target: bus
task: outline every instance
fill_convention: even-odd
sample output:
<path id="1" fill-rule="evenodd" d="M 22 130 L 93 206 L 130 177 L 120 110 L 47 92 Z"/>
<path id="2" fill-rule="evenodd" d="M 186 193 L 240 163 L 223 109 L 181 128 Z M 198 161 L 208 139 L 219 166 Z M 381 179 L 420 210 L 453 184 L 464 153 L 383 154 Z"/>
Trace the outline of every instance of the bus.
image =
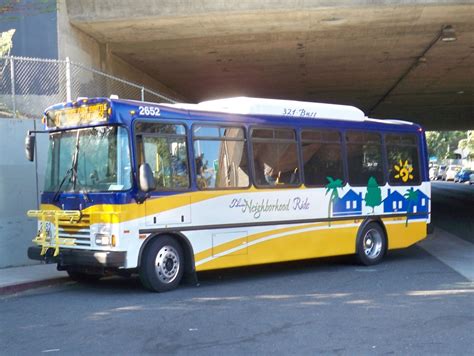
<path id="1" fill-rule="evenodd" d="M 77 281 L 95 280 L 109 273 L 138 274 L 145 288 L 161 292 L 176 288 L 184 276 L 196 279 L 196 272 L 201 271 L 340 255 L 354 255 L 362 265 L 372 265 L 380 262 L 388 250 L 405 248 L 425 238 L 430 220 L 430 191 L 426 142 L 423 129 L 418 124 L 397 120 L 379 120 L 366 117 L 360 109 L 351 106 L 284 100 L 238 97 L 206 101 L 196 104 L 159 104 L 112 98 L 83 98 L 49 107 L 43 116 L 44 130 L 28 132 L 25 142 L 26 158 L 34 160 L 35 135 L 45 133 L 50 138 L 45 179 L 39 210 L 28 210 L 28 216 L 38 218 L 38 232 L 28 250 L 28 258 L 54 263 Z"/>

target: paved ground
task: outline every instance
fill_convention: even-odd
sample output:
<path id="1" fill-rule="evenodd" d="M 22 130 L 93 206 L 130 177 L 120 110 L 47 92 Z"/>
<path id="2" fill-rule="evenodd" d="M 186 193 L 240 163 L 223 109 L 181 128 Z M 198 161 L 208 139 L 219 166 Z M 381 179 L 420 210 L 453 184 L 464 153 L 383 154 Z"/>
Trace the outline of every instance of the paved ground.
<path id="1" fill-rule="evenodd" d="M 391 253 L 383 264 L 370 268 L 354 266 L 348 258 L 329 259 L 214 273 L 201 274 L 201 287 L 183 287 L 171 293 L 154 294 L 144 291 L 136 279 L 111 278 L 95 285 L 85 286 L 73 283 L 26 292 L 0 299 L 0 320 L 2 352 L 6 354 L 31 354 L 57 351 L 64 354 L 106 353 L 110 354 L 163 353 L 180 354 L 239 354 L 250 353 L 307 354 L 314 353 L 347 354 L 469 354 L 474 344 L 474 284 L 416 246 L 408 249 Z"/>
<path id="2" fill-rule="evenodd" d="M 18 292 L 37 287 L 65 282 L 70 280 L 66 272 L 64 271 L 57 271 L 56 265 L 50 264 L 34 264 L 36 265 L 0 269 L 0 295 L 14 292 Z"/>
<path id="3" fill-rule="evenodd" d="M 454 223 L 438 214 L 452 210 L 439 205 L 457 199 L 470 199 L 464 187 L 443 183 L 433 185 L 433 213 L 435 224 L 451 227 L 464 226 L 452 229 L 464 240 L 438 229 L 435 234 L 417 246 L 390 253 L 382 264 L 369 268 L 354 265 L 349 257 L 316 260 L 200 274 L 200 287 L 184 286 L 170 293 L 155 294 L 144 291 L 137 279 L 108 278 L 96 284 L 82 285 L 71 282 L 0 297 L 0 354 L 60 353 L 65 354 L 219 354 L 352 354 L 472 354 L 474 349 L 474 296 L 473 245 L 466 234 L 472 227 L 469 215 L 455 214 L 458 222 Z"/>
<path id="4" fill-rule="evenodd" d="M 450 182 L 434 181 L 432 184 L 432 218 L 436 226 L 440 227 L 474 244 L 474 185 L 463 184 Z"/>

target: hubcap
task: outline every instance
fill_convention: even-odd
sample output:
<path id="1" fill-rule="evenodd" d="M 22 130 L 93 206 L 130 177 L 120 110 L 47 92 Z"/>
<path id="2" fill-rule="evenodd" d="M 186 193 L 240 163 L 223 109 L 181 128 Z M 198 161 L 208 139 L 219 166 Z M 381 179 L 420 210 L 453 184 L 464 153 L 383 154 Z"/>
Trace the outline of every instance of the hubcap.
<path id="1" fill-rule="evenodd" d="M 366 233 L 363 240 L 363 244 L 364 252 L 367 257 L 371 259 L 373 259 L 377 258 L 380 254 L 382 250 L 382 237 L 380 233 L 376 230 L 375 229 L 371 229 L 366 232 Z"/>
<path id="2" fill-rule="evenodd" d="M 173 247 L 169 246 L 163 246 L 159 251 L 156 257 L 155 262 L 155 268 L 157 276 L 160 281 L 167 284 L 173 282 L 176 278 L 179 272 L 180 267 L 180 263 L 179 256 L 177 252 Z"/>

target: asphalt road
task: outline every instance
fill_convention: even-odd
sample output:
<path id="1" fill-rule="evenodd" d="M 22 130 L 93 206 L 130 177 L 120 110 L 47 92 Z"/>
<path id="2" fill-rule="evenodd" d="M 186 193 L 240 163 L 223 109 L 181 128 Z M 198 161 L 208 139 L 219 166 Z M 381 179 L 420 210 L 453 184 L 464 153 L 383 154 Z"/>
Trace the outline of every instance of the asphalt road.
<path id="1" fill-rule="evenodd" d="M 455 235 L 474 244 L 474 185 L 456 183 L 439 181 L 434 181 L 432 184 L 432 220 L 434 225 L 450 232 Z"/>
<path id="2" fill-rule="evenodd" d="M 89 286 L 70 283 L 65 285 L 40 289 L 0 299 L 0 353 L 4 355 L 53 353 L 68 354 L 177 354 L 181 355 L 306 354 L 366 355 L 371 354 L 472 354 L 474 341 L 474 285 L 415 245 L 408 249 L 392 252 L 382 264 L 370 268 L 354 266 L 350 258 L 335 258 L 200 274 L 201 286 L 184 286 L 172 292 L 155 294 L 144 291 L 136 279 L 110 278 Z"/>

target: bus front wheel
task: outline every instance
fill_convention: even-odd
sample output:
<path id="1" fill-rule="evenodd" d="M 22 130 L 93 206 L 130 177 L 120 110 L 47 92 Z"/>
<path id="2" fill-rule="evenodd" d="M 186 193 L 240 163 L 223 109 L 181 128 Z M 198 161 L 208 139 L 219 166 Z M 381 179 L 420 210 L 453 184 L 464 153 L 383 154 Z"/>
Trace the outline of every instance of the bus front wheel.
<path id="1" fill-rule="evenodd" d="M 163 292 L 171 290 L 177 287 L 182 278 L 184 270 L 184 260 L 182 248 L 176 240 L 169 236 L 164 236 L 151 241 L 146 247 L 142 259 L 139 272 L 140 279 L 143 285 L 148 289 L 155 292 Z"/>
<path id="2" fill-rule="evenodd" d="M 356 256 L 359 263 L 367 266 L 379 263 L 383 258 L 385 254 L 387 245 L 387 241 L 384 230 L 382 228 L 378 223 L 372 222 L 369 223 L 362 229 L 357 238 L 356 247 Z"/>

